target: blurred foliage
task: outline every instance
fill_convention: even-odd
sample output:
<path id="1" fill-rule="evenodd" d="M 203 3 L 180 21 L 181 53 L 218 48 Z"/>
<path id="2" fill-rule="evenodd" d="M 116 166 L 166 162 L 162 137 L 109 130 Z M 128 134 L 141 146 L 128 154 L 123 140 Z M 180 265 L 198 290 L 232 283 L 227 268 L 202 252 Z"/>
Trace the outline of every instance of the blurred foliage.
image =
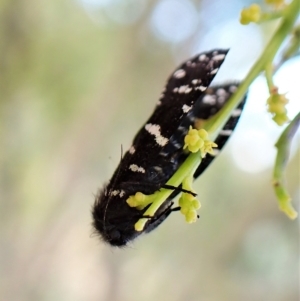
<path id="1" fill-rule="evenodd" d="M 42 1 L 24 0 L 0 0 L 0 134 L 1 138 L 0 215 L 0 299 L 13 301 L 38 300 L 123 300 L 224 300 L 298 300 L 298 249 L 297 224 L 286 219 L 277 209 L 270 183 L 271 169 L 255 174 L 248 174 L 235 167 L 228 148 L 197 183 L 202 205 L 201 218 L 194 226 L 186 225 L 176 213 L 154 233 L 142 238 L 131 247 L 123 250 L 114 250 L 92 238 L 90 210 L 96 189 L 109 178 L 120 158 L 121 146 L 126 149 L 136 131 L 148 116 L 167 76 L 175 65 L 175 57 L 186 58 L 189 54 L 194 36 L 178 45 L 159 40 L 148 28 L 148 20 L 158 1 L 146 1 L 145 11 L 133 25 L 122 25 L 109 20 L 100 9 L 99 20 L 76 1 L 66 0 Z M 299 154 L 291 159 L 287 175 L 289 187 L 295 198 L 299 197 L 298 180 L 295 176 L 299 163 Z M 196 32 L 201 33 L 208 28 L 207 20 L 218 23 L 218 17 L 208 14 L 199 22 Z M 222 5 L 219 0 L 212 3 L 194 1 L 195 7 L 202 11 L 213 11 L 213 5 Z M 238 0 L 228 14 L 228 18 L 237 18 L 242 4 Z M 242 124 L 236 135 L 243 135 Z"/>

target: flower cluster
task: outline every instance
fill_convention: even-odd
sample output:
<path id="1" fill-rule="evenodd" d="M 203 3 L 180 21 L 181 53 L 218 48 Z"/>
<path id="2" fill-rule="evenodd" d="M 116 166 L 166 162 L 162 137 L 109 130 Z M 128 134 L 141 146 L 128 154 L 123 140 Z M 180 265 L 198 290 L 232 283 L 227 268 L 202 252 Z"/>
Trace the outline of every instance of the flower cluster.
<path id="1" fill-rule="evenodd" d="M 201 206 L 200 202 L 192 195 L 188 193 L 183 193 L 180 198 L 179 201 L 179 206 L 181 207 L 180 211 L 185 217 L 187 223 L 192 223 L 196 221 L 198 216 L 196 210 L 198 210 Z"/>
<path id="2" fill-rule="evenodd" d="M 263 11 L 260 5 L 256 4 L 257 3 L 252 4 L 248 7 L 243 9 L 241 12 L 240 19 L 240 23 L 244 25 L 247 25 L 252 22 L 255 23 L 261 22 L 269 20 L 283 16 L 285 4 L 285 0 L 265 0 L 265 3 L 274 8 L 270 11 Z"/>
<path id="3" fill-rule="evenodd" d="M 180 211 L 185 217 L 187 223 L 192 223 L 196 221 L 198 216 L 196 210 L 198 210 L 201 206 L 200 202 L 195 198 L 195 196 L 189 193 L 182 193 L 182 194 L 179 200 Z M 182 186 L 185 190 L 193 192 L 192 185 L 193 181 L 193 177 L 192 175 L 187 177 L 183 180 Z"/>
<path id="4" fill-rule="evenodd" d="M 286 104 L 288 103 L 288 99 L 286 98 L 284 94 L 279 94 L 277 91 L 273 93 L 272 92 L 269 98 L 267 100 L 268 110 L 273 116 L 273 120 L 280 126 L 289 121 L 288 117 L 287 116 Z"/>
<path id="5" fill-rule="evenodd" d="M 188 148 L 189 152 L 195 153 L 199 151 L 200 149 L 202 158 L 204 158 L 207 153 L 213 154 L 213 147 L 217 147 L 217 144 L 209 140 L 208 139 L 208 133 L 203 129 L 199 129 L 201 130 L 194 129 L 190 126 L 188 133 L 185 137 L 184 142 L 185 142 L 184 149 Z"/>
<path id="6" fill-rule="evenodd" d="M 261 9 L 259 5 L 257 4 L 253 4 L 246 8 L 241 11 L 240 19 L 240 23 L 244 25 L 246 25 L 252 22 L 256 23 L 260 20 L 261 16 Z"/>

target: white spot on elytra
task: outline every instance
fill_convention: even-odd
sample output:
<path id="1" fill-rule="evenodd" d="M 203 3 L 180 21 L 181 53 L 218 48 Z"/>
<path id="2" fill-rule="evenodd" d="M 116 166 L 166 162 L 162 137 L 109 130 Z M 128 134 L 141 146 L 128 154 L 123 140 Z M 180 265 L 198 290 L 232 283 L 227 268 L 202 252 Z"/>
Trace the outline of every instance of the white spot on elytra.
<path id="1" fill-rule="evenodd" d="M 161 173 L 162 172 L 162 168 L 159 166 L 154 166 L 154 170 L 157 172 Z"/>
<path id="2" fill-rule="evenodd" d="M 229 91 L 232 93 L 233 93 L 237 90 L 237 86 L 233 85 L 229 87 Z"/>
<path id="3" fill-rule="evenodd" d="M 185 104 L 184 104 L 182 108 L 183 112 L 186 113 L 190 111 L 192 107 Z"/>
<path id="4" fill-rule="evenodd" d="M 129 168 L 131 171 L 136 172 L 145 173 L 145 169 L 142 167 L 138 166 L 135 164 L 131 164 L 129 167 Z"/>
<path id="5" fill-rule="evenodd" d="M 218 72 L 219 68 L 217 68 L 213 70 L 209 73 L 212 74 L 216 74 Z"/>
<path id="6" fill-rule="evenodd" d="M 129 150 L 130 155 L 131 154 L 134 154 L 135 152 L 136 151 L 134 146 L 132 145 Z"/>
<path id="7" fill-rule="evenodd" d="M 161 133 L 161 127 L 159 125 L 155 124 L 148 123 L 150 124 L 146 124 L 145 127 L 146 131 L 148 131 L 151 135 L 155 136 L 156 143 L 160 145 L 160 146 L 164 146 L 168 143 L 169 139 L 162 136 Z"/>
<path id="8" fill-rule="evenodd" d="M 178 92 L 178 87 L 177 87 L 173 89 L 173 92 L 176 93 Z"/>
<path id="9" fill-rule="evenodd" d="M 190 87 L 189 87 L 185 90 L 185 94 L 191 93 L 190 92 L 194 89 Z"/>
<path id="10" fill-rule="evenodd" d="M 204 61 L 208 58 L 207 57 L 205 54 L 201 54 L 199 57 L 199 61 Z"/>
<path id="11" fill-rule="evenodd" d="M 195 67 L 196 65 L 196 63 L 194 62 L 189 61 L 185 64 L 189 67 Z"/>
<path id="12" fill-rule="evenodd" d="M 178 89 L 178 93 L 181 94 L 185 93 L 185 91 L 190 87 L 187 85 L 182 85 L 184 86 L 180 86 Z"/>
<path id="13" fill-rule="evenodd" d="M 221 130 L 220 133 L 220 135 L 229 136 L 232 134 L 232 130 Z"/>
<path id="14" fill-rule="evenodd" d="M 156 137 L 156 139 L 157 144 L 159 144 L 161 146 L 163 146 L 167 144 L 169 140 L 166 138 L 162 136 L 160 136 Z"/>
<path id="15" fill-rule="evenodd" d="M 120 191 L 118 190 L 114 190 L 109 194 L 113 196 L 114 196 L 118 195 Z"/>
<path id="16" fill-rule="evenodd" d="M 186 75 L 186 71 L 183 69 L 178 69 L 180 70 L 175 71 L 173 76 L 175 76 L 173 77 L 180 79 L 178 78 L 182 78 Z"/>
<path id="17" fill-rule="evenodd" d="M 125 191 L 123 190 L 114 190 L 110 192 L 109 195 L 113 196 L 117 196 L 120 195 L 118 196 L 123 197 L 125 195 Z"/>
<path id="18" fill-rule="evenodd" d="M 231 116 L 233 117 L 237 117 L 241 115 L 242 111 L 241 109 L 235 109 L 234 111 L 233 109 Z"/>
<path id="19" fill-rule="evenodd" d="M 216 55 L 212 58 L 215 62 L 216 61 L 223 60 L 225 58 L 225 54 L 218 54 Z"/>
<path id="20" fill-rule="evenodd" d="M 194 88 L 196 89 L 194 90 L 199 90 L 203 92 L 204 91 L 208 88 L 204 86 L 199 86 Z"/>
<path id="21" fill-rule="evenodd" d="M 201 83 L 201 79 L 193 79 L 192 82 L 192 84 L 197 85 L 195 84 L 200 84 Z"/>
<path id="22" fill-rule="evenodd" d="M 219 96 L 217 100 L 219 104 L 223 104 L 225 102 L 226 98 L 225 96 Z"/>
<path id="23" fill-rule="evenodd" d="M 227 94 L 226 90 L 222 88 L 218 89 L 217 88 L 216 94 L 219 96 L 226 96 Z"/>
<path id="24" fill-rule="evenodd" d="M 203 103 L 209 104 L 211 105 L 215 105 L 216 103 L 216 97 L 212 95 L 207 94 L 207 96 L 206 94 L 203 98 Z"/>

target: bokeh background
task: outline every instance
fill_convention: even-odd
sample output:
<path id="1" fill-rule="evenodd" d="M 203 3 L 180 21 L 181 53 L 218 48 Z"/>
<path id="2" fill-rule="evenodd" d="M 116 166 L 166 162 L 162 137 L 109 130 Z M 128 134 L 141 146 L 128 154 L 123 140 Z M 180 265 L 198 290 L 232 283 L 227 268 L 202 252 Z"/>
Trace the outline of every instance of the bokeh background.
<path id="1" fill-rule="evenodd" d="M 232 49 L 215 82 L 243 79 L 271 36 L 278 23 L 273 22 L 260 26 L 252 25 L 245 27 L 238 24 L 239 11 L 251 1 L 191 0 L 13 0 L 0 0 L 0 165 L 0 299 L 12 301 L 58 300 L 65 301 L 132 301 L 139 300 L 206 301 L 249 300 L 296 301 L 299 297 L 299 280 L 298 269 L 299 253 L 298 220 L 291 221 L 277 209 L 277 203 L 271 187 L 272 166 L 275 155 L 274 144 L 282 129 L 276 126 L 266 112 L 265 101 L 268 95 L 264 79 L 260 78 L 252 85 L 244 115 L 234 135 L 222 154 L 195 184 L 202 204 L 200 221 L 191 225 L 186 224 L 179 213 L 175 213 L 154 232 L 137 240 L 126 249 L 113 249 L 99 241 L 92 233 L 90 210 L 97 190 L 110 178 L 120 159 L 121 145 L 126 149 L 135 133 L 150 114 L 168 76 L 179 63 L 198 52 L 219 47 Z M 278 72 L 275 81 L 290 99 L 289 114 L 291 118 L 299 111 L 299 81 L 300 59 L 293 59 Z M 299 135 L 294 144 L 287 173 L 288 185 L 295 206 L 299 209 Z"/>

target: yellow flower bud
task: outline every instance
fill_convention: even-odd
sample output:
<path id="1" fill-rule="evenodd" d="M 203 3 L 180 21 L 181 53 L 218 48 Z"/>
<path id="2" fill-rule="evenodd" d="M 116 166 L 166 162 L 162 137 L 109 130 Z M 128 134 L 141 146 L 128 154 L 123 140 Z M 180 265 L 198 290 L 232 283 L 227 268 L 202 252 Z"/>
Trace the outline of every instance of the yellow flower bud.
<path id="1" fill-rule="evenodd" d="M 204 140 L 206 140 L 208 138 L 208 134 L 206 130 L 202 129 L 201 129 L 197 131 L 199 132 L 198 133 L 199 137 L 203 139 Z"/>
<path id="2" fill-rule="evenodd" d="M 259 21 L 261 17 L 261 9 L 259 5 L 257 4 L 253 4 L 246 8 L 241 11 L 240 19 L 240 23 L 244 25 L 246 25 L 250 23 L 250 22 L 254 22 L 255 23 Z"/>
<path id="3" fill-rule="evenodd" d="M 286 114 L 276 114 L 273 118 L 274 121 L 280 126 L 284 124 L 289 121 L 289 119 Z"/>
<path id="4" fill-rule="evenodd" d="M 186 222 L 191 223 L 196 222 L 197 220 L 197 214 L 195 210 L 191 210 L 186 214 L 185 218 L 186 216 Z"/>

